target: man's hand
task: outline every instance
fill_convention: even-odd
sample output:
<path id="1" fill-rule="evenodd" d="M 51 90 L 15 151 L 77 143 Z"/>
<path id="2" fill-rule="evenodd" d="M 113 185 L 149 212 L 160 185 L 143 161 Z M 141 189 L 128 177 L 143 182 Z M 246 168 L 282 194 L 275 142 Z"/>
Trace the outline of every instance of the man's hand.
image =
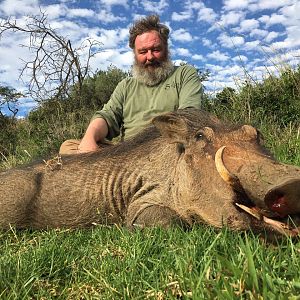
<path id="1" fill-rule="evenodd" d="M 99 148 L 98 144 L 92 139 L 87 139 L 89 138 L 84 137 L 81 141 L 78 147 L 78 153 L 85 153 L 90 152 L 97 151 Z"/>
<path id="2" fill-rule="evenodd" d="M 104 140 L 108 133 L 108 128 L 107 124 L 105 120 L 101 118 L 97 118 L 92 121 L 91 122 L 88 127 L 85 134 L 78 147 L 78 153 L 84 153 L 96 151 L 100 148 L 99 147 L 98 143 Z"/>

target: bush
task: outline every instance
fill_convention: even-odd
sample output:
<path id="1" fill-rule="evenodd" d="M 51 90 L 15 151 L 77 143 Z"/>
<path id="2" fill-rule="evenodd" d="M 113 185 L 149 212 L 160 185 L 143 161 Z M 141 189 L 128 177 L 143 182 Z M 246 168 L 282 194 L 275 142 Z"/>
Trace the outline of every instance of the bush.
<path id="1" fill-rule="evenodd" d="M 258 83 L 253 81 L 246 81 L 241 87 L 238 93 L 234 90 L 230 88 L 224 88 L 222 92 L 218 93 L 212 101 L 211 109 L 225 115 L 231 119 L 235 120 L 240 120 L 248 122 L 260 123 L 264 120 L 269 120 L 270 122 L 274 122 L 280 126 L 286 126 L 292 122 L 298 122 L 300 113 L 300 65 L 294 70 L 288 67 L 282 70 L 279 77 L 271 75 L 262 82 Z"/>
<path id="2" fill-rule="evenodd" d="M 1 127 L 0 134 L 0 151 L 1 155 L 0 160 L 4 157 L 2 156 L 7 156 L 9 153 L 14 152 L 19 141 L 17 133 L 17 119 L 14 117 L 10 117 L 0 114 L 0 129 Z"/>

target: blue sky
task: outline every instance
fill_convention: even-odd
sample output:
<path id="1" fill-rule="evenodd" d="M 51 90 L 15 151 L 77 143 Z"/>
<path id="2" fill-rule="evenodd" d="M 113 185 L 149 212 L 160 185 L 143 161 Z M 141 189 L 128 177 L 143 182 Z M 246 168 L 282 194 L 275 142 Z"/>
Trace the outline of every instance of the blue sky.
<path id="1" fill-rule="evenodd" d="M 286 63 L 293 66 L 299 64 L 300 54 L 300 0 L 206 0 L 202 1 L 184 0 L 158 0 L 154 1 L 142 0 L 86 0 L 82 1 L 68 0 L 53 1 L 37 0 L 1 0 L 0 5 L 0 21 L 9 17 L 17 20 L 20 24 L 24 23 L 27 15 L 39 13 L 39 7 L 47 14 L 49 23 L 61 34 L 68 37 L 74 46 L 78 46 L 85 38 L 91 37 L 102 42 L 101 52 L 94 57 L 91 64 L 93 70 L 104 69 L 111 64 L 124 69 L 130 69 L 132 61 L 132 52 L 128 45 L 128 29 L 135 20 L 143 16 L 155 13 L 160 16 L 162 22 L 168 25 L 171 30 L 170 42 L 171 56 L 174 62 L 178 64 L 183 61 L 192 64 L 201 69 L 208 69 L 211 73 L 209 80 L 204 83 L 207 92 L 217 92 L 227 86 L 238 88 L 245 79 L 245 74 L 249 74 L 259 81 L 270 73 L 276 73 L 278 65 L 282 66 Z M 20 48 L 20 44 L 28 44 L 28 37 L 11 33 L 3 36 L 0 42 L 0 85 L 8 85 L 26 93 L 26 76 L 22 81 L 18 79 L 22 65 L 22 59 L 26 61 L 31 55 L 26 48 Z M 35 102 L 31 99 L 22 99 L 20 106 L 20 115 L 24 114 L 34 106 Z"/>

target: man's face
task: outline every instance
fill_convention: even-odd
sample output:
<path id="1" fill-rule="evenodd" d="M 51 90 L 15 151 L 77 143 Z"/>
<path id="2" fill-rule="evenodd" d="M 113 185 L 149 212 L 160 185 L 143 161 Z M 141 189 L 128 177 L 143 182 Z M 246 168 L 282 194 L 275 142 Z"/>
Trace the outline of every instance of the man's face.
<path id="1" fill-rule="evenodd" d="M 167 59 L 167 50 L 165 44 L 161 40 L 158 31 L 150 31 L 137 36 L 135 40 L 135 48 L 134 50 L 136 62 L 140 65 L 146 67 L 150 71 L 161 65 L 161 63 Z"/>
<path id="2" fill-rule="evenodd" d="M 173 64 L 169 58 L 169 54 L 167 46 L 163 43 L 157 31 L 150 31 L 137 36 L 135 40 L 134 58 L 134 62 L 132 71 L 133 76 L 140 82 L 145 84 L 149 86 L 154 86 L 166 79 L 170 74 L 174 68 Z"/>

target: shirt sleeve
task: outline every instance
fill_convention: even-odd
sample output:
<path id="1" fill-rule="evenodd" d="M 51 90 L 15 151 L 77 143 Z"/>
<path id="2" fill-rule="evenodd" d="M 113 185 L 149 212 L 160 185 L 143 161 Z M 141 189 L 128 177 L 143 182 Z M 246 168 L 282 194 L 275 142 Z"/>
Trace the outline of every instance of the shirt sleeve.
<path id="1" fill-rule="evenodd" d="M 182 71 L 181 82 L 181 88 L 179 96 L 179 109 L 187 108 L 188 107 L 192 107 L 200 109 L 201 107 L 201 101 L 203 97 L 203 89 L 202 84 L 198 75 L 197 71 L 194 67 L 190 66 L 184 66 Z"/>
<path id="2" fill-rule="evenodd" d="M 108 128 L 108 134 L 106 138 L 110 140 L 119 135 L 120 133 L 120 129 L 122 125 L 123 121 L 123 105 L 125 97 L 124 95 L 125 87 L 125 83 L 126 79 L 123 79 L 117 86 L 112 94 L 110 99 L 103 107 L 100 111 L 96 111 L 91 120 L 98 118 L 103 118 L 107 122 Z"/>

